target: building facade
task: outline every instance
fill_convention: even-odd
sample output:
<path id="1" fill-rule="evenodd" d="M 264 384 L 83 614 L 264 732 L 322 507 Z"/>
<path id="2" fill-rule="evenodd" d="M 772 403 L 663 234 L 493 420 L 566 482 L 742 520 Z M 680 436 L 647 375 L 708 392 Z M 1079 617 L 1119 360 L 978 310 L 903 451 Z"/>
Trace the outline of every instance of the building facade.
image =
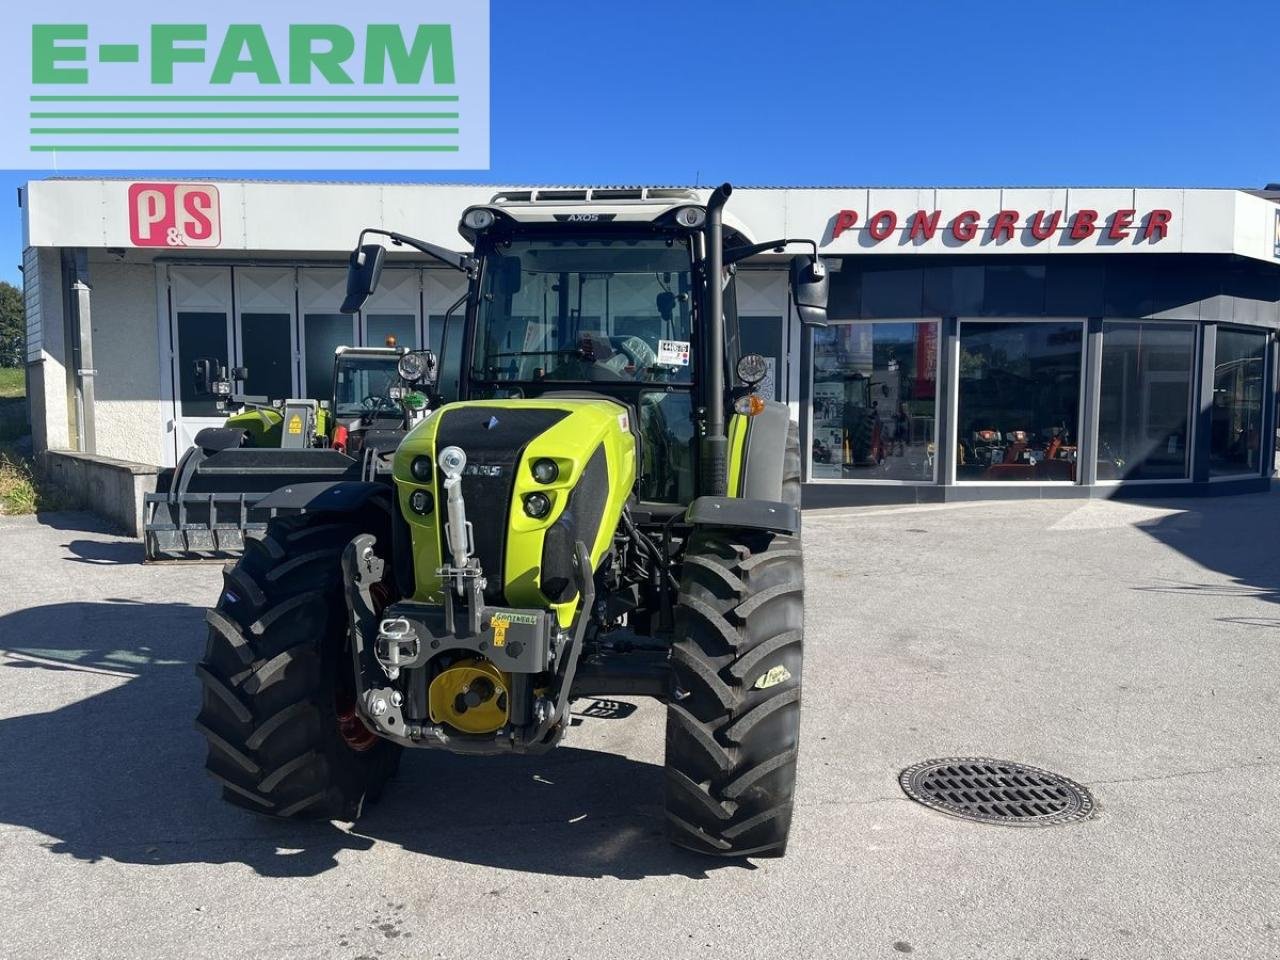
<path id="1" fill-rule="evenodd" d="M 751 238 L 813 237 L 832 267 L 829 325 L 802 327 L 789 302 L 785 257 L 760 257 L 738 270 L 737 305 L 745 348 L 769 357 L 772 373 L 763 388 L 790 405 L 802 435 L 806 506 L 998 497 L 1144 495 L 1243 492 L 1268 488 L 1273 471 L 1280 292 L 1280 204 L 1266 191 L 1138 189 L 827 189 L 736 190 L 728 210 Z M 193 391 L 191 360 L 212 355 L 249 368 L 248 394 L 326 398 L 334 346 L 386 342 L 430 347 L 443 354 L 447 396 L 462 366 L 460 336 L 444 319 L 465 288 L 460 274 L 394 254 L 376 297 L 355 317 L 340 315 L 346 253 L 364 226 L 383 226 L 461 249 L 456 220 L 465 206 L 489 201 L 501 187 L 224 181 L 195 183 L 52 179 L 32 182 L 23 190 L 29 379 L 37 446 L 161 466 L 173 465 L 202 427 L 220 422 L 216 409 Z"/>

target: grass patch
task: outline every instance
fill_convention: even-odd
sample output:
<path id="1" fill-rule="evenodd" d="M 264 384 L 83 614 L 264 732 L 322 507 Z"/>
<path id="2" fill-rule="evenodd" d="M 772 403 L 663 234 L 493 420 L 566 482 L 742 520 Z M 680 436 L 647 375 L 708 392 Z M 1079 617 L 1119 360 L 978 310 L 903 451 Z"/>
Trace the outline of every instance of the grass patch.
<path id="1" fill-rule="evenodd" d="M 25 398 L 25 378 L 23 368 L 10 368 L 0 367 L 0 398 Z"/>
<path id="2" fill-rule="evenodd" d="M 0 515 L 16 516 L 36 513 L 43 505 L 44 500 L 34 475 L 30 462 L 15 454 L 12 450 L 0 447 Z"/>

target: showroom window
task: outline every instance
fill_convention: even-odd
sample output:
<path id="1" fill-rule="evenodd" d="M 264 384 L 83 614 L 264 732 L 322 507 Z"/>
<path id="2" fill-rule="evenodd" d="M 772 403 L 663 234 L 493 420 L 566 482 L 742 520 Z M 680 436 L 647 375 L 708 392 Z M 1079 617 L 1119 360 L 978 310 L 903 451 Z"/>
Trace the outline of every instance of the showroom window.
<path id="1" fill-rule="evenodd" d="M 935 455 L 935 424 L 939 324 L 935 322 L 836 323 L 813 331 L 811 479 L 851 479 L 932 483 L 936 478 Z"/>
<path id="2" fill-rule="evenodd" d="M 1103 340 L 1097 462 L 1098 481 L 1186 479 L 1190 470 L 1190 431 L 1196 351 L 1195 325 L 1127 322 L 1106 322 L 1103 327 Z"/>
<path id="3" fill-rule="evenodd" d="M 962 481 L 1074 482 L 1077 477 L 1077 445 L 1084 333 L 1084 323 L 1044 321 L 994 322 L 965 321 L 960 325 L 955 479 Z"/>
<path id="4" fill-rule="evenodd" d="M 1218 327 L 1216 341 L 1209 458 L 1211 476 L 1224 476 L 1260 473 L 1263 395 L 1267 333 L 1260 331 L 1250 331 Z"/>

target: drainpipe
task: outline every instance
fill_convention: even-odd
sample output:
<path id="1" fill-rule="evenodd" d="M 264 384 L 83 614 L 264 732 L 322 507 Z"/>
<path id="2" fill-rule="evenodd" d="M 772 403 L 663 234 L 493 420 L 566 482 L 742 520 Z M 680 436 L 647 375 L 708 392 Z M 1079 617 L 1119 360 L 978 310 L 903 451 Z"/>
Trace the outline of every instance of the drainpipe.
<path id="1" fill-rule="evenodd" d="M 91 291 L 86 250 L 63 251 L 64 278 L 67 285 L 65 294 L 69 317 L 70 368 L 74 370 L 74 379 L 77 428 L 77 447 L 81 453 L 96 454 L 96 423 L 95 370 L 93 362 L 91 303 Z"/>

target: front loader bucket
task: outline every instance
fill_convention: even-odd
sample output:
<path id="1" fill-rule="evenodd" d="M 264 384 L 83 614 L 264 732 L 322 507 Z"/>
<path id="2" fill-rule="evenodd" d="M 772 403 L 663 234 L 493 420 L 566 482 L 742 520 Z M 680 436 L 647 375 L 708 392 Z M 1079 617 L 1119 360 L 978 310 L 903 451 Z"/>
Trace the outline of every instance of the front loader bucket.
<path id="1" fill-rule="evenodd" d="M 257 509 L 257 503 L 273 491 L 296 482 L 359 480 L 362 474 L 362 462 L 332 449 L 233 448 L 214 452 L 197 446 L 190 449 L 176 468 L 161 475 L 156 493 L 145 495 L 144 538 L 146 560 L 215 560 L 236 557 L 243 551 L 247 534 L 263 532 L 274 511 Z"/>

